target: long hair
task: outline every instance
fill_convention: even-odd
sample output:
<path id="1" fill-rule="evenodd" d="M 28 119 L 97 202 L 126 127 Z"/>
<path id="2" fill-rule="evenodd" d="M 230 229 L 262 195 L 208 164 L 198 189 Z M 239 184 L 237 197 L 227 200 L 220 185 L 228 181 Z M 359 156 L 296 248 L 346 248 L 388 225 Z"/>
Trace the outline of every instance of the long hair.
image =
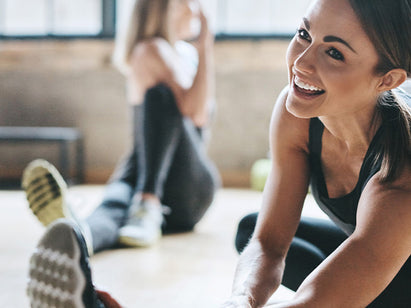
<path id="1" fill-rule="evenodd" d="M 127 75 L 129 70 L 129 60 L 135 46 L 141 41 L 156 37 L 160 37 L 170 42 L 169 23 L 169 4 L 172 0 L 134 0 L 133 6 L 125 26 L 124 32 L 117 31 L 116 35 L 115 46 L 113 57 L 113 61 L 115 65 L 123 74 Z"/>
<path id="2" fill-rule="evenodd" d="M 360 21 L 364 30 L 373 43 L 376 50 L 379 56 L 379 62 L 376 68 L 376 73 L 382 75 L 393 69 L 399 68 L 404 69 L 411 78 L 411 0 L 349 0 L 352 7 Z M 411 160 L 411 110 L 405 101 L 400 98 L 392 91 L 388 91 L 381 94 L 377 103 L 377 107 L 381 115 L 384 134 L 381 155 L 377 159 L 382 158 L 381 175 L 380 180 L 383 182 L 390 182 L 396 179 L 405 165 Z"/>

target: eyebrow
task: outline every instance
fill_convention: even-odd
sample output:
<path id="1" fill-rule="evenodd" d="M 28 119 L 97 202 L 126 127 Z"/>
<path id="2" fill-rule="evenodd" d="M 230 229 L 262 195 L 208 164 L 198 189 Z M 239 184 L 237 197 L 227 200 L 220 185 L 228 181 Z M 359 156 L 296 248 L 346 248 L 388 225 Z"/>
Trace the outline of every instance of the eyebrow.
<path id="1" fill-rule="evenodd" d="M 344 40 L 338 37 L 330 35 L 326 36 L 323 39 L 324 42 L 338 42 L 343 44 L 349 48 L 349 49 L 355 53 L 357 53 L 350 45 L 349 43 L 348 43 Z M 308 31 L 310 30 L 310 24 L 307 18 L 303 18 L 303 21 L 305 26 Z"/>
<path id="2" fill-rule="evenodd" d="M 303 18 L 303 21 L 307 30 L 310 30 L 310 24 L 307 18 Z"/>

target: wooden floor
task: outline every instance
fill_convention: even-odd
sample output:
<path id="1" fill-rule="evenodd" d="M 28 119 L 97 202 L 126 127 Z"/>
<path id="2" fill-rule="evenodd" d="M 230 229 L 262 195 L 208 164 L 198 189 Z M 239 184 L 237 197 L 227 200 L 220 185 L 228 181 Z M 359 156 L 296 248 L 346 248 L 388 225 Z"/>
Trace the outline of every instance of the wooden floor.
<path id="1" fill-rule="evenodd" d="M 229 189 L 222 189 L 218 193 L 214 203 L 203 219 L 192 233 L 165 236 L 159 244 L 154 247 L 146 249 L 122 249 L 103 252 L 92 257 L 91 262 L 95 284 L 109 291 L 126 307 L 206 308 L 217 307 L 229 296 L 234 271 L 238 257 L 233 244 L 236 226 L 240 218 L 250 212 L 258 210 L 261 200 L 261 193 L 249 190 Z M 44 229 L 28 209 L 23 192 L 2 190 L 0 194 L 0 224 L 1 228 L 0 239 L 0 307 L 21 308 L 29 306 L 25 293 L 29 257 Z M 97 205 L 101 197 L 103 186 L 77 186 L 70 189 L 70 195 L 80 216 L 84 217 Z M 312 198 L 308 196 L 303 214 L 310 216 L 325 217 L 313 203 Z M 290 296 L 290 290 L 281 287 L 273 299 L 282 299 Z"/>

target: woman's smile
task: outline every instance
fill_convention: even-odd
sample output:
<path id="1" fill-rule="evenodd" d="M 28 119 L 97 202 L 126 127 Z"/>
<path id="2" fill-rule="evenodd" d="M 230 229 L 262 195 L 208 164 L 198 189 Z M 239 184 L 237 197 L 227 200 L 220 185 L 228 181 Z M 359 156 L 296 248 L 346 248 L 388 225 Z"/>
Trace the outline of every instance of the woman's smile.
<path id="1" fill-rule="evenodd" d="M 299 29 L 291 42 L 287 52 L 287 63 L 289 71 L 290 92 L 287 101 L 287 108 L 295 117 L 308 118 L 323 116 L 333 116 L 345 114 L 352 116 L 358 115 L 360 111 L 367 109 L 370 113 L 374 111 L 374 103 L 376 99 L 376 86 L 380 81 L 380 76 L 375 73 L 379 58 L 374 46 L 363 29 L 361 24 L 348 1 L 334 1 L 320 0 L 315 2 L 301 22 Z"/>
<path id="2" fill-rule="evenodd" d="M 293 87 L 295 95 L 301 98 L 306 99 L 313 99 L 325 93 L 325 90 L 324 90 L 309 83 L 299 78 L 298 76 L 294 75 L 293 82 Z"/>

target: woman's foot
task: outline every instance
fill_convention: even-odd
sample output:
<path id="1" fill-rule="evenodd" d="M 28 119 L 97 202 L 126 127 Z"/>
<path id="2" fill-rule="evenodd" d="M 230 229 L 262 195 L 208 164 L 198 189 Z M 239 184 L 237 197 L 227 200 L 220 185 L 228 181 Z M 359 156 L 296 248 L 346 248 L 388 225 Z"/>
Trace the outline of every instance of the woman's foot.
<path id="1" fill-rule="evenodd" d="M 27 294 L 29 297 L 31 307 L 51 307 L 96 308 L 105 307 L 99 299 L 92 283 L 90 267 L 88 261 L 87 247 L 79 227 L 74 223 L 66 219 L 59 219 L 49 226 L 38 245 L 30 260 L 29 281 L 27 287 Z"/>
<path id="2" fill-rule="evenodd" d="M 126 224 L 119 230 L 119 243 L 127 246 L 136 247 L 146 247 L 151 246 L 157 242 L 161 238 L 162 232 L 161 227 L 164 221 L 163 214 L 162 205 L 151 199 L 141 199 L 140 201 L 131 206 Z"/>
<path id="3" fill-rule="evenodd" d="M 80 221 L 73 212 L 66 198 L 67 192 L 67 185 L 63 178 L 55 167 L 44 159 L 38 159 L 31 162 L 25 169 L 23 173 L 22 186 L 26 194 L 30 209 L 40 222 L 46 227 L 58 219 L 65 218 L 73 221 L 79 226 L 86 240 L 89 255 L 93 255 L 92 240 L 91 233 L 87 224 Z"/>

